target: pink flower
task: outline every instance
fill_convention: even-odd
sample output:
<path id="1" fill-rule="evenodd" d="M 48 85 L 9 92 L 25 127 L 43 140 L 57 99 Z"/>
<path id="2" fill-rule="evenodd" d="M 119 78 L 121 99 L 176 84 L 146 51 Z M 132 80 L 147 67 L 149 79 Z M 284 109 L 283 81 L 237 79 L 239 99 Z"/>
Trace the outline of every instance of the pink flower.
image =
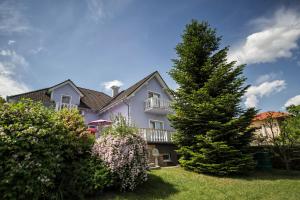
<path id="1" fill-rule="evenodd" d="M 125 190 L 128 189 L 133 190 L 139 184 L 147 180 L 147 158 L 146 143 L 143 138 L 137 135 L 118 136 L 112 135 L 107 135 L 97 139 L 92 149 L 93 155 L 97 156 L 103 160 L 113 173 L 115 173 L 119 179 L 121 184 L 121 190 Z"/>

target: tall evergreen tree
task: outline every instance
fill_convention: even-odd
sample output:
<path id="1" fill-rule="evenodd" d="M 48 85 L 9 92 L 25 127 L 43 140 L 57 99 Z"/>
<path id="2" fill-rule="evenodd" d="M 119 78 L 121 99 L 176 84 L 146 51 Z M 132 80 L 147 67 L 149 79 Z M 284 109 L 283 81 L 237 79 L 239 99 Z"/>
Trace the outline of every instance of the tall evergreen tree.
<path id="1" fill-rule="evenodd" d="M 175 101 L 173 105 L 174 113 L 169 118 L 173 127 L 178 131 L 175 140 L 179 148 L 178 152 L 182 156 L 179 160 L 180 164 L 185 168 L 198 172 L 208 173 L 221 175 L 242 173 L 250 170 L 255 166 L 252 157 L 247 151 L 252 137 L 253 129 L 249 128 L 252 119 L 256 113 L 255 108 L 243 109 L 241 106 L 242 97 L 249 86 L 244 85 L 246 78 L 242 75 L 243 71 L 244 65 L 234 66 L 236 62 L 228 62 L 227 57 L 228 47 L 219 50 L 219 45 L 221 38 L 216 35 L 216 31 L 210 27 L 208 23 L 193 20 L 186 28 L 182 37 L 182 42 L 176 46 L 176 50 L 178 58 L 173 60 L 174 64 L 169 73 L 179 86 L 177 90 L 173 91 L 175 96 Z"/>

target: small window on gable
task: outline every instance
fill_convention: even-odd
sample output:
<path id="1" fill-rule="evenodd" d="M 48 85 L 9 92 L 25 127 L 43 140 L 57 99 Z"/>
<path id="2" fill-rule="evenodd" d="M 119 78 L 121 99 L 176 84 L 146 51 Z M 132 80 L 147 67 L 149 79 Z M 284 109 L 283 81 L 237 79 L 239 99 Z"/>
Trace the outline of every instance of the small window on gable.
<path id="1" fill-rule="evenodd" d="M 62 103 L 66 104 L 70 104 L 71 102 L 71 98 L 72 97 L 68 96 L 63 95 L 62 98 Z"/>
<path id="2" fill-rule="evenodd" d="M 148 98 L 160 98 L 160 94 L 158 93 L 153 92 L 149 91 L 148 94 Z"/>

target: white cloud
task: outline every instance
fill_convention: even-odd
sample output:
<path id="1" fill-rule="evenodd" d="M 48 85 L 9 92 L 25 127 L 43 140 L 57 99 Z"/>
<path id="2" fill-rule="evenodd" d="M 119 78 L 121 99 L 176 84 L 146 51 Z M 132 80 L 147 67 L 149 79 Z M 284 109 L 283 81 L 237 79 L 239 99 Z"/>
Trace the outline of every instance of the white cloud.
<path id="1" fill-rule="evenodd" d="M 104 82 L 102 85 L 104 86 L 106 90 L 110 90 L 112 86 L 117 86 L 121 87 L 123 84 L 121 81 L 117 80 L 111 80 L 113 81 Z"/>
<path id="2" fill-rule="evenodd" d="M 105 19 L 113 17 L 115 14 L 116 13 L 123 9 L 131 0 L 86 0 L 89 13 L 88 13 L 90 18 L 91 17 L 94 21 L 99 22 L 103 21 Z"/>
<path id="3" fill-rule="evenodd" d="M 273 62 L 280 58 L 288 58 L 292 57 L 293 51 L 298 48 L 297 42 L 300 38 L 300 13 L 294 10 L 281 9 L 276 12 L 272 18 L 262 18 L 256 19 L 253 23 L 258 31 L 251 34 L 247 36 L 246 40 L 232 49 L 229 53 L 228 60 L 236 60 L 238 64 L 247 63 L 245 64 L 262 63 Z"/>
<path id="4" fill-rule="evenodd" d="M 30 50 L 30 53 L 35 54 L 41 53 L 40 52 L 45 50 L 44 47 L 41 46 L 35 49 Z"/>
<path id="5" fill-rule="evenodd" d="M 13 40 L 9 40 L 8 43 L 8 45 L 12 45 L 17 41 Z"/>
<path id="6" fill-rule="evenodd" d="M 262 75 L 257 78 L 255 82 L 257 83 L 255 84 L 259 84 L 267 81 L 271 81 L 276 79 L 277 78 L 282 75 L 282 72 L 278 73 L 270 72 L 272 73 Z"/>
<path id="7" fill-rule="evenodd" d="M 16 65 L 24 66 L 28 66 L 28 64 L 24 57 L 16 53 L 15 51 L 11 50 L 1 50 L 0 52 L 0 56 L 8 57 L 11 61 L 12 62 L 6 62 L 8 65 L 9 63 L 15 66 Z"/>
<path id="8" fill-rule="evenodd" d="M 14 1 L 2 1 L 0 4 L 0 33 L 5 34 L 17 33 L 21 33 L 28 32 L 30 29 L 29 23 L 23 13 L 24 8 L 23 8 L 21 4 Z"/>
<path id="9" fill-rule="evenodd" d="M 284 107 L 287 107 L 293 105 L 300 105 L 300 95 L 297 95 L 297 96 L 290 98 L 284 105 Z"/>
<path id="10" fill-rule="evenodd" d="M 283 80 L 276 80 L 272 81 L 267 81 L 260 84 L 256 86 L 252 86 L 248 88 L 247 92 L 245 94 L 246 101 L 245 102 L 245 106 L 248 107 L 255 107 L 258 105 L 260 98 L 271 95 L 272 94 L 277 93 L 285 89 L 286 85 L 285 81 Z"/>
<path id="11" fill-rule="evenodd" d="M 24 83 L 18 80 L 18 76 L 17 71 L 19 71 L 21 67 L 22 68 L 27 66 L 28 64 L 24 57 L 11 50 L 1 50 L 0 53 L 0 96 L 4 97 L 8 95 L 12 95 L 28 91 L 30 89 Z"/>

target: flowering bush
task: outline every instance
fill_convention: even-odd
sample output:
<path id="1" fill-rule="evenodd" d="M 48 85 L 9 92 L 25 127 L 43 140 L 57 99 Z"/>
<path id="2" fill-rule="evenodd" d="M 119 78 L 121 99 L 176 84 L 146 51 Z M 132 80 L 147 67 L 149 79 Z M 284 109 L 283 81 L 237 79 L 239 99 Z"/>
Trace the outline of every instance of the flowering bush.
<path id="1" fill-rule="evenodd" d="M 99 164 L 100 161 L 93 161 L 90 155 L 90 150 L 92 143 L 84 137 L 81 137 L 81 132 L 84 127 L 83 121 L 80 117 L 78 111 L 66 111 L 56 112 L 51 109 L 45 108 L 42 104 L 28 100 L 24 100 L 17 103 L 7 103 L 0 105 L 0 196 L 4 199 L 57 199 L 67 195 L 76 195 L 75 192 L 85 190 L 85 182 L 80 182 L 73 179 L 75 174 L 82 174 L 82 180 L 88 180 L 92 190 L 101 189 L 109 182 L 106 181 L 109 177 L 108 171 L 105 166 Z M 65 189 L 71 185 L 68 183 L 74 183 L 74 189 L 72 191 Z M 84 173 L 78 172 L 78 169 L 88 170 L 90 175 Z M 94 184 L 103 184 L 103 186 L 96 185 Z M 97 162 L 97 166 L 93 164 Z M 77 168 L 72 166 L 78 166 Z"/>
<path id="2" fill-rule="evenodd" d="M 125 120 L 119 117 L 118 118 L 122 120 L 119 120 L 113 124 L 112 128 L 108 129 L 103 136 L 97 139 L 92 149 L 92 154 L 102 159 L 106 164 L 113 174 L 115 179 L 115 184 L 119 185 L 119 186 L 122 191 L 127 190 L 134 190 L 137 185 L 147 180 L 147 156 L 146 143 L 144 139 L 140 136 L 134 133 L 135 128 L 131 128 L 125 124 Z M 117 130 L 128 130 L 127 136 L 123 131 L 121 135 Z"/>

